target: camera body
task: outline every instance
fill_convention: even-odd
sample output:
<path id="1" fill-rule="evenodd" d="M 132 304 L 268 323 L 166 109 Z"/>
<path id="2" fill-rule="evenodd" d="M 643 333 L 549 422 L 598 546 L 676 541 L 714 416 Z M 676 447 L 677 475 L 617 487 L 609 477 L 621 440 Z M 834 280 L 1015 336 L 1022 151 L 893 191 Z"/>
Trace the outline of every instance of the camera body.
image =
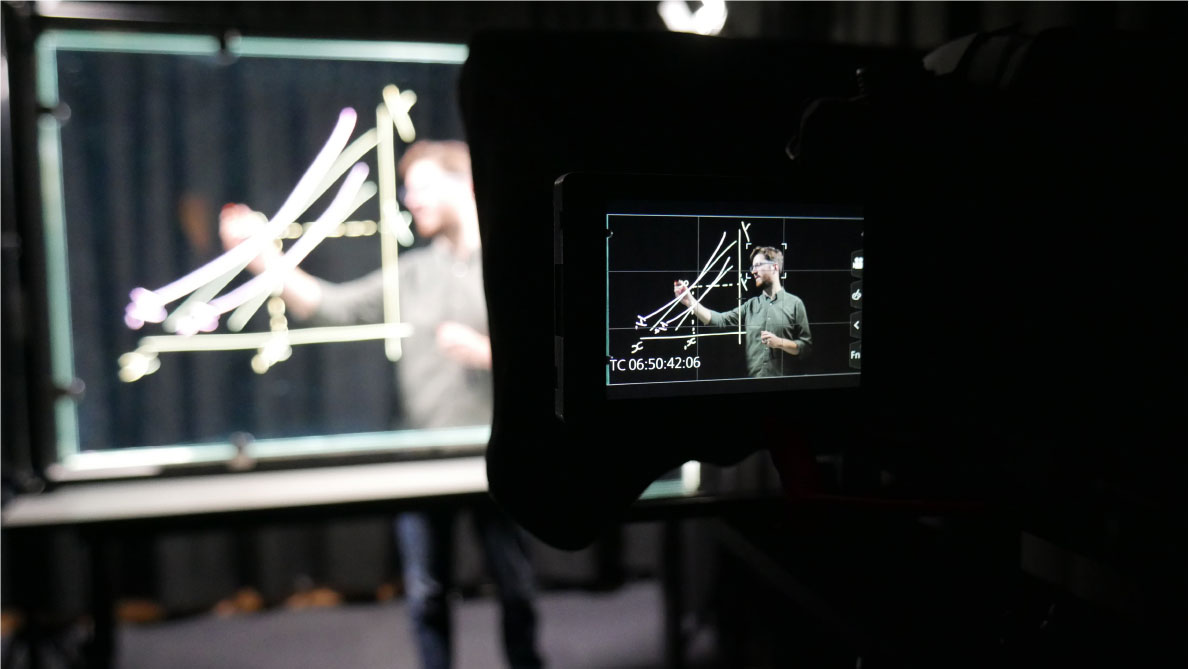
<path id="1" fill-rule="evenodd" d="M 497 402 L 487 458 L 491 493 L 534 533 L 559 546 L 581 546 L 624 512 L 651 480 L 688 460 L 730 465 L 759 450 L 782 447 L 847 456 L 841 492 L 921 498 L 970 498 L 1043 509 L 1105 489 L 1170 491 L 1167 434 L 1183 435 L 1183 406 L 1160 389 L 1183 384 L 1184 345 L 1167 346 L 1170 306 L 1159 287 L 1183 281 L 1184 255 L 1168 234 L 1183 229 L 1183 184 L 1167 165 L 1183 163 L 1184 95 L 1169 83 L 1177 50 L 1165 42 L 1054 31 L 1035 38 L 990 34 L 940 49 L 922 63 L 918 56 L 788 45 L 690 41 L 678 36 L 647 36 L 618 46 L 596 36 L 479 40 L 464 71 L 463 103 L 474 160 Z M 721 272 L 712 250 L 761 218 L 829 215 L 861 217 L 862 241 L 824 268 L 844 270 L 854 251 L 863 252 L 862 288 L 860 368 L 840 386 L 815 385 L 806 373 L 776 380 L 724 375 L 700 381 L 714 359 L 686 352 L 688 317 L 677 340 L 652 339 L 658 318 L 677 328 L 681 306 L 662 317 L 676 281 L 689 281 L 699 296 Z M 642 214 L 664 218 L 730 216 L 730 227 L 703 235 L 680 230 L 620 246 L 634 231 L 609 214 Z M 825 301 L 803 295 L 809 318 L 849 309 L 850 284 Z M 489 102 L 509 90 L 554 114 L 534 115 Z M 856 468 L 877 474 L 866 489 L 847 487 Z M 736 251 L 722 282 L 736 281 L 746 260 Z M 704 113 L 707 89 L 732 102 Z M 819 345 L 804 362 L 838 361 Z M 635 282 L 609 279 L 620 269 L 638 270 Z M 551 298 L 532 297 L 525 286 L 550 286 Z M 722 312 L 743 302 L 738 296 L 709 306 Z M 855 94 L 855 67 L 872 62 Z M 719 300 L 729 288 L 716 285 L 708 300 Z M 626 66 L 607 68 L 609 52 Z"/>
<path id="2" fill-rule="evenodd" d="M 608 426 L 650 431 L 657 449 L 679 443 L 708 451 L 737 449 L 758 411 L 790 427 L 839 418 L 857 404 L 862 370 L 864 268 L 862 208 L 852 203 L 823 201 L 783 180 L 697 176 L 570 173 L 555 182 L 554 287 L 555 347 L 555 412 L 569 434 L 615 433 Z M 724 322 L 705 322 L 680 297 L 684 291 Z"/>

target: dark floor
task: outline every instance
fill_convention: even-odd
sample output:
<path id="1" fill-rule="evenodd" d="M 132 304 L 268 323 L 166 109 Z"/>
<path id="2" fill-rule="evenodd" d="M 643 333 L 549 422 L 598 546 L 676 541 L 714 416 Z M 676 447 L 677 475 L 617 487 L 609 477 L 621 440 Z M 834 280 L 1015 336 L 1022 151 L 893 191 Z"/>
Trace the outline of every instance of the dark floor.
<path id="1" fill-rule="evenodd" d="M 262 669 L 418 667 L 405 608 L 401 602 L 374 604 L 348 604 L 337 607 L 299 610 L 279 609 L 227 618 L 208 615 L 147 625 L 123 626 L 120 635 L 119 669 Z M 567 669 L 594 668 L 644 669 L 664 666 L 660 590 L 655 582 L 642 580 L 606 594 L 577 591 L 544 592 L 539 601 L 542 650 L 550 666 Z M 455 610 L 456 666 L 462 669 L 485 669 L 505 666 L 498 636 L 498 604 L 488 597 L 458 601 Z M 686 651 L 689 666 L 708 666 L 713 643 L 708 634 L 695 635 Z"/>

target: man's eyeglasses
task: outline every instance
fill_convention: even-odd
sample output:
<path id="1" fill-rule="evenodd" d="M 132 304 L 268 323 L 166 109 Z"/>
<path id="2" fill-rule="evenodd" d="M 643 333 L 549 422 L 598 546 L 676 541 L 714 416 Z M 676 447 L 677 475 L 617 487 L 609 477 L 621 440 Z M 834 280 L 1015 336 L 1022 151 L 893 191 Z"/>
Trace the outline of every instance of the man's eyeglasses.
<path id="1" fill-rule="evenodd" d="M 764 267 L 777 265 L 774 261 L 767 261 L 763 262 L 759 262 L 755 263 L 750 267 L 750 271 L 754 273 L 763 269 Z"/>

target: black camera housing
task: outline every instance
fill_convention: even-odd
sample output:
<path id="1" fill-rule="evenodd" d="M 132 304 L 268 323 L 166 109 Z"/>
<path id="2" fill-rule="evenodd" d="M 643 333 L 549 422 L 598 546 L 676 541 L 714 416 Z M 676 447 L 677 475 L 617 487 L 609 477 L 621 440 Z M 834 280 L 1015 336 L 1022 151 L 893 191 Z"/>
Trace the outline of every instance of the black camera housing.
<path id="1" fill-rule="evenodd" d="M 497 401 L 487 464 L 492 494 L 534 533 L 559 546 L 581 547 L 621 514 L 653 478 L 689 459 L 728 465 L 761 449 L 801 444 L 814 452 L 845 453 L 842 491 L 855 468 L 887 473 L 895 485 L 858 491 L 877 496 L 975 499 L 1018 506 L 1066 525 L 1056 508 L 1112 490 L 1160 501 L 1181 499 L 1170 443 L 1184 442 L 1183 401 L 1167 389 L 1184 383 L 1183 306 L 1168 300 L 1166 286 L 1183 285 L 1184 239 L 1183 180 L 1166 166 L 1184 164 L 1184 102 L 1179 44 L 1126 34 L 1094 35 L 1054 30 L 1034 38 L 1007 33 L 978 36 L 940 49 L 924 61 L 916 54 L 784 44 L 694 40 L 683 36 L 495 36 L 475 42 L 463 78 L 463 108 L 474 161 Z M 566 173 L 742 175 L 737 190 L 702 176 L 652 178 L 628 198 L 833 203 L 861 206 L 866 257 L 862 380 L 859 389 L 780 392 L 607 400 L 601 328 L 574 328 L 603 315 L 575 313 L 601 291 L 602 271 L 575 272 L 584 245 L 604 249 L 603 211 L 571 212 L 562 193 L 563 270 L 555 274 L 554 182 Z M 555 324 L 546 316 L 554 292 L 563 296 Z M 607 193 L 632 187 L 629 175 Z M 722 103 L 707 109 L 708 90 Z M 572 215 L 596 222 L 570 225 Z M 555 336 L 566 337 L 556 357 Z"/>

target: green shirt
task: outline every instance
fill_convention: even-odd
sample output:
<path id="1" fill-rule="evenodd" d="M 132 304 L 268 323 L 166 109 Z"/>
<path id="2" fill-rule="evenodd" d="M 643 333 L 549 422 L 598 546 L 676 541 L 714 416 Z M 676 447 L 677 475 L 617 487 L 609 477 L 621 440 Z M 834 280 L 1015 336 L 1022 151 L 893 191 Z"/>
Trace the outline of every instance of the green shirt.
<path id="1" fill-rule="evenodd" d="M 746 355 L 749 376 L 754 377 L 780 376 L 795 373 L 795 359 L 807 355 L 812 345 L 811 335 L 805 307 L 801 299 L 781 289 L 773 299 L 763 293 L 748 300 L 738 307 L 726 312 L 716 312 L 709 309 L 711 315 L 708 325 L 729 327 L 738 325 L 741 319 L 745 331 Z M 768 331 L 779 337 L 798 342 L 799 354 L 795 357 L 780 350 L 766 346 L 761 340 L 761 331 Z"/>
<path id="2" fill-rule="evenodd" d="M 412 326 L 412 335 L 402 340 L 403 357 L 396 367 L 396 377 L 407 428 L 426 428 L 487 425 L 491 422 L 493 397 L 491 371 L 471 368 L 447 356 L 438 346 L 436 336 L 438 326 L 447 321 L 462 323 L 484 335 L 488 333 L 480 254 L 476 252 L 465 262 L 457 260 L 449 246 L 439 239 L 425 247 L 401 252 L 398 266 L 401 321 Z M 383 322 L 383 277 L 381 269 L 359 279 L 339 284 L 322 281 L 322 300 L 310 320 L 315 325 L 351 325 Z"/>

